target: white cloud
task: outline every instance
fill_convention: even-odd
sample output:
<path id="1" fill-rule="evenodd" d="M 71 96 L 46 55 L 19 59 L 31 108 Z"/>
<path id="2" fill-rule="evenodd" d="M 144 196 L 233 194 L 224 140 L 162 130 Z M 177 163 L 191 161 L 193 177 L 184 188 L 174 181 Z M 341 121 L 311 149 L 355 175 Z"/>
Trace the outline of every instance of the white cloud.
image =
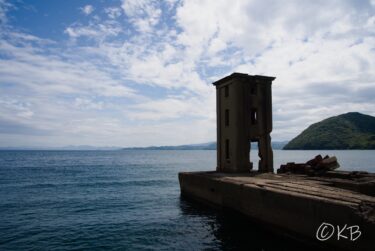
<path id="1" fill-rule="evenodd" d="M 123 0 L 122 4 L 121 6 L 125 14 L 129 19 L 134 26 L 139 32 L 144 33 L 151 32 L 155 25 L 158 25 L 162 12 L 160 8 L 160 2 L 152 0 Z"/>
<path id="2" fill-rule="evenodd" d="M 208 50 L 208 54 L 210 55 L 214 55 L 219 52 L 227 48 L 227 44 L 220 39 L 218 38 L 213 38 L 210 43 Z"/>
<path id="3" fill-rule="evenodd" d="M 81 10 L 85 15 L 89 15 L 94 11 L 94 7 L 91 5 L 85 5 L 85 6 L 81 8 Z"/>
<path id="4" fill-rule="evenodd" d="M 14 116 L 19 117 L 17 118 L 27 119 L 31 118 L 34 114 L 34 113 L 31 109 L 31 104 L 28 102 L 21 101 L 8 96 L 4 96 L 0 101 L 0 105 L 2 112 L 2 116 L 5 116 L 6 114 Z M 10 111 L 12 112 L 9 114 L 7 113 Z"/>
<path id="5" fill-rule="evenodd" d="M 78 97 L 76 98 L 75 99 L 74 104 L 77 108 L 86 110 L 87 109 L 102 110 L 103 108 L 103 102 L 99 101 L 100 102 L 96 102 L 92 100 L 87 98 L 82 98 Z"/>
<path id="6" fill-rule="evenodd" d="M 103 41 L 110 37 L 116 36 L 121 33 L 122 29 L 117 22 L 113 21 L 108 21 L 106 22 L 100 23 L 96 22 L 92 22 L 87 25 L 83 25 L 79 23 L 71 25 L 65 29 L 64 33 L 66 33 L 70 38 L 75 39 L 82 37 L 90 38 L 96 40 Z"/>
<path id="7" fill-rule="evenodd" d="M 131 97 L 135 94 L 134 90 L 125 86 L 118 80 L 114 80 L 109 73 L 99 68 L 93 64 L 78 61 L 72 62 L 67 62 L 55 56 L 45 56 L 27 48 L 21 48 L 5 42 L 0 44 L 0 53 L 6 53 L 12 60 L 0 60 L 0 68 L 1 82 L 10 83 L 41 92 L 48 93 L 94 93 L 103 96 L 126 97 Z"/>
<path id="8" fill-rule="evenodd" d="M 78 27 L 72 28 L 74 27 L 68 27 L 67 29 L 66 27 L 65 33 L 67 33 L 70 37 L 75 38 L 82 36 L 98 36 L 99 32 L 95 29 L 90 28 L 86 27 Z"/>
<path id="9" fill-rule="evenodd" d="M 173 96 L 168 97 L 164 99 L 152 100 L 144 102 L 131 106 L 132 110 L 127 113 L 130 118 L 136 120 L 150 120 L 161 121 L 166 119 L 181 118 L 185 118 L 189 117 L 193 119 L 197 119 L 215 121 L 215 109 L 214 105 L 216 96 L 214 94 L 202 99 L 195 97 Z"/>
<path id="10" fill-rule="evenodd" d="M 115 19 L 121 16 L 122 14 L 122 10 L 120 8 L 114 7 L 107 7 L 109 8 L 105 8 L 105 10 L 104 10 L 106 14 L 107 14 L 109 18 L 114 19 Z"/>

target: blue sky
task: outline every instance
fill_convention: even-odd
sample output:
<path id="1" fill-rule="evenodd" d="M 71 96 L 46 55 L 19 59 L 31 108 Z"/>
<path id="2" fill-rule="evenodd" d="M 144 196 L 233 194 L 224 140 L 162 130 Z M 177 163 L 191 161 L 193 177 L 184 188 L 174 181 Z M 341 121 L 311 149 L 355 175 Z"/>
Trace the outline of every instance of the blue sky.
<path id="1" fill-rule="evenodd" d="M 210 83 L 235 71 L 277 77 L 273 85 L 273 110 L 274 126 L 272 140 L 290 140 L 312 123 L 328 117 L 351 111 L 375 115 L 375 1 L 303 1 L 299 0 L 277 1 L 204 0 L 132 1 L 81 1 L 75 0 L 53 1 L 12 1 L 0 0 L 0 146 L 53 146 L 76 145 L 119 146 L 173 145 L 214 141 L 216 137 L 215 89 Z"/>

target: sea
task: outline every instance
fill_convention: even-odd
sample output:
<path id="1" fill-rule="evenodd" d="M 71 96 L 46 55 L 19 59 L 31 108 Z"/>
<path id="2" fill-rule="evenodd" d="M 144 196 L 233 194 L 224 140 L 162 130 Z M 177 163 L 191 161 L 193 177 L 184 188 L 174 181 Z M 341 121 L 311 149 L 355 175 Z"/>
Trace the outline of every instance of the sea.
<path id="1" fill-rule="evenodd" d="M 216 151 L 206 150 L 126 150 L 100 151 L 14 151 L 0 151 L 0 250 L 260 250 L 306 250 L 305 244 L 275 234 L 260 225 L 232 212 L 225 212 L 218 208 L 212 208 L 181 198 L 178 180 L 178 171 L 216 170 Z M 305 162 L 318 154 L 336 156 L 341 166 L 341 170 L 359 170 L 375 172 L 375 151 L 358 151 L 354 150 L 340 151 L 292 151 L 274 150 L 274 169 L 286 162 Z"/>

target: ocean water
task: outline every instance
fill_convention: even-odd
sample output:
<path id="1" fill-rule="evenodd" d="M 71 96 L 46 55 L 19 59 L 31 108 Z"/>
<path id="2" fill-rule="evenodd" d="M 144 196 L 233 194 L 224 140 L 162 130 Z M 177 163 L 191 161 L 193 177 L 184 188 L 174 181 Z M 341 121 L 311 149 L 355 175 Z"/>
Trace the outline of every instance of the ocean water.
<path id="1" fill-rule="evenodd" d="M 212 209 L 180 198 L 180 194 L 177 173 L 183 171 L 214 170 L 216 165 L 216 151 L 137 151 L 0 151 L 0 250 L 240 250 L 299 250 L 303 248 L 302 244 L 274 235 L 256 223 L 248 221 L 239 216 L 225 213 L 218 209 Z M 304 162 L 319 153 L 337 156 L 343 170 L 363 170 L 375 172 L 375 151 L 288 151 L 274 150 L 275 170 L 280 164 L 292 161 Z"/>

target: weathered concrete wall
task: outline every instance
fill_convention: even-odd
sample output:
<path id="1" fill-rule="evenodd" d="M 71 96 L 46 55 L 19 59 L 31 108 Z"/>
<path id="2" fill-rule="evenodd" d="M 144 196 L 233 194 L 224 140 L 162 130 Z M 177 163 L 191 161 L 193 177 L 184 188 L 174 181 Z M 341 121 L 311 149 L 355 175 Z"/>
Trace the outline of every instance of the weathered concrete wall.
<path id="1" fill-rule="evenodd" d="M 258 142 L 259 146 L 259 155 L 260 159 L 259 166 L 259 171 L 266 172 L 273 172 L 273 157 L 270 134 L 272 130 L 272 100 L 271 85 L 274 78 L 263 76 L 255 76 L 239 73 L 234 73 L 212 84 L 216 85 L 217 97 L 217 140 L 218 144 L 217 151 L 217 171 L 228 172 L 249 172 L 252 167 L 249 157 L 250 153 L 250 142 Z M 258 168 L 258 163 L 253 163 L 254 169 Z M 251 153 L 258 154 L 258 151 Z"/>

